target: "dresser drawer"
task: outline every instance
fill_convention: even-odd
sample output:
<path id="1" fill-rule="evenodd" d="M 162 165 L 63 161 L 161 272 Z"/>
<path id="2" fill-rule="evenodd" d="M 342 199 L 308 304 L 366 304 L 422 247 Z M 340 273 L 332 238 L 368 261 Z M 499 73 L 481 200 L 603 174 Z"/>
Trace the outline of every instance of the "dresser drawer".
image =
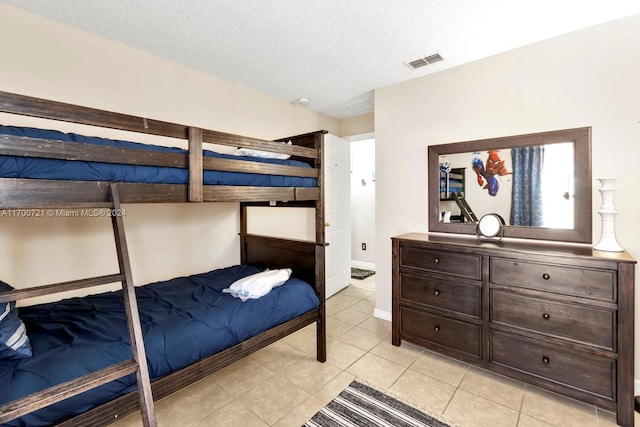
<path id="1" fill-rule="evenodd" d="M 527 288 L 557 293 L 611 301 L 616 301 L 616 276 L 613 270 L 601 270 L 540 264 L 511 259 L 499 258 L 492 258 L 490 264 L 490 281 L 494 284 Z"/>
<path id="2" fill-rule="evenodd" d="M 400 263 L 401 267 L 409 267 L 416 268 L 478 280 L 481 280 L 481 257 L 477 255 L 458 253 L 429 249 L 401 246 L 400 255 Z"/>
<path id="3" fill-rule="evenodd" d="M 403 335 L 417 338 L 439 344 L 461 352 L 469 354 L 480 359 L 481 337 L 481 326 L 449 318 L 404 307 L 401 307 L 401 330 Z"/>
<path id="4" fill-rule="evenodd" d="M 452 280 L 446 280 L 429 276 L 428 274 L 401 273 L 400 278 L 400 298 L 404 300 L 424 304 L 431 307 L 447 310 L 480 318 L 481 314 L 481 282 L 462 279 Z"/>
<path id="5" fill-rule="evenodd" d="M 616 382 L 616 365 L 614 360 L 560 347 L 534 341 L 508 334 L 492 331 L 491 362 L 505 366 L 531 375 L 580 389 L 610 400 L 615 399 L 614 386 Z"/>
<path id="6" fill-rule="evenodd" d="M 615 311 L 611 310 L 552 301 L 491 289 L 490 316 L 491 322 L 527 329 L 544 334 L 551 335 L 576 341 L 610 350 L 615 350 L 615 336 L 614 332 L 616 321 Z"/>

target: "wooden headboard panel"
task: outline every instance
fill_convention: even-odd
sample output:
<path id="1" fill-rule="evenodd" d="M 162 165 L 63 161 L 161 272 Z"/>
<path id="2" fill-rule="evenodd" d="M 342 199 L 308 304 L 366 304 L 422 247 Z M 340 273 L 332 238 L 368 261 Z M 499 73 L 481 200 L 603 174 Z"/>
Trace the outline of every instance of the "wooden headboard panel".
<path id="1" fill-rule="evenodd" d="M 318 285 L 316 282 L 316 242 L 301 241 L 254 235 L 246 235 L 244 240 L 245 244 L 241 251 L 242 255 L 242 263 L 253 265 L 263 268 L 269 268 L 273 269 L 282 268 L 291 268 L 293 277 L 299 278 L 313 285 L 318 291 Z"/>

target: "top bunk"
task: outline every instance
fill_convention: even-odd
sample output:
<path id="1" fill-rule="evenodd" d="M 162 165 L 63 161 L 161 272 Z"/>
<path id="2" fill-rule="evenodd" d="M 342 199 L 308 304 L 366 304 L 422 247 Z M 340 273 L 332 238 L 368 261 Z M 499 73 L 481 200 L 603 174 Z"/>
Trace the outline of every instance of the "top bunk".
<path id="1" fill-rule="evenodd" d="M 259 203 L 285 202 L 313 206 L 321 200 L 323 180 L 321 162 L 324 130 L 271 141 L 150 119 L 4 92 L 0 92 L 0 112 L 52 120 L 180 139 L 188 141 L 188 150 L 178 148 L 87 136 L 42 129 L 8 126 L 0 126 L 0 209 L 75 207 L 95 207 L 97 203 L 110 203 L 109 182 L 118 182 L 121 203 L 165 203 L 233 201 Z M 233 147 L 249 155 L 225 154 L 203 149 L 204 143 Z"/>

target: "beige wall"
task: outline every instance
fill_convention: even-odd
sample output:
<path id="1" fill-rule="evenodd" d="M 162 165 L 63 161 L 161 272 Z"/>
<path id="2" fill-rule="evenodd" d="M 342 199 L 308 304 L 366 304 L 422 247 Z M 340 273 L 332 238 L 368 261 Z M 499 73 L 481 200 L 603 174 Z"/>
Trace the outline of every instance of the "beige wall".
<path id="1" fill-rule="evenodd" d="M 640 15 L 627 18 L 552 39 L 422 78 L 376 90 L 375 103 L 377 182 L 376 230 L 377 234 L 377 310 L 391 311 L 391 236 L 412 231 L 428 232 L 427 205 L 427 145 L 592 125 L 593 177 L 614 176 L 619 177 L 616 205 L 619 212 L 616 224 L 618 240 L 635 258 L 640 258 L 640 229 L 637 224 L 640 207 L 638 168 L 640 157 L 640 55 Z M 596 244 L 600 235 L 600 219 L 597 213 L 601 200 L 595 179 L 593 185 L 593 210 L 584 214 L 594 216 L 593 239 Z M 636 327 L 636 343 L 640 345 L 640 327 Z M 636 372 L 640 372 L 640 364 L 636 361 Z"/>
<path id="2" fill-rule="evenodd" d="M 339 134 L 339 121 L 335 119 L 125 46 L 54 22 L 0 3 L 0 45 L 3 55 L 0 71 L 0 90 L 46 98 L 104 109 L 267 139 L 272 139 L 322 129 Z M 128 205 L 125 221 L 136 283 L 144 283 L 180 275 L 200 272 L 239 262 L 237 203 L 191 205 Z M 93 218 L 0 218 L 0 243 L 4 256 L 0 258 L 1 279 L 17 287 L 22 287 L 115 272 L 117 265 L 109 221 Z M 10 118 L 5 115 L 0 117 L 2 124 L 42 124 L 27 118 Z M 134 140 L 145 141 L 149 138 L 134 134 Z M 74 126 L 64 125 L 62 130 L 72 130 Z M 176 144 L 171 139 L 158 142 Z"/>
<path id="3" fill-rule="evenodd" d="M 345 137 L 373 133 L 375 128 L 375 120 L 374 113 L 372 112 L 340 120 L 340 136 Z"/>

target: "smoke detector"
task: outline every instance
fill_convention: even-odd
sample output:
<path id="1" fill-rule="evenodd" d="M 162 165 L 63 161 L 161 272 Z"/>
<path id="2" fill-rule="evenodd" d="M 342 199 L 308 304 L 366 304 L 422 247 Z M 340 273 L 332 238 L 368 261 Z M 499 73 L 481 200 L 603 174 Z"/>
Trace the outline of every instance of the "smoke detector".
<path id="1" fill-rule="evenodd" d="M 441 54 L 437 52 L 418 59 L 404 63 L 406 66 L 412 69 L 417 69 L 429 65 L 445 60 L 444 59 Z"/>

